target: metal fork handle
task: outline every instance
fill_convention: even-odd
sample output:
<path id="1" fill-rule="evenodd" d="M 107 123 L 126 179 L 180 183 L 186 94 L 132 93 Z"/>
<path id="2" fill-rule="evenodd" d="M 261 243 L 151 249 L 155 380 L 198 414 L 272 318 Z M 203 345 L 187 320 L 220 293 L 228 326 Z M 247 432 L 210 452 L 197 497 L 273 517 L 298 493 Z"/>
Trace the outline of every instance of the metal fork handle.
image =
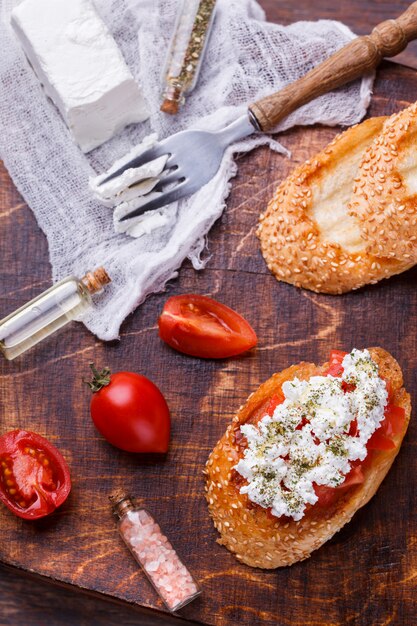
<path id="1" fill-rule="evenodd" d="M 383 58 L 395 56 L 405 49 L 408 43 L 417 37 L 417 2 L 413 2 L 402 15 L 395 20 L 387 20 L 375 27 L 370 35 L 358 37 L 335 53 L 304 76 L 276 93 L 250 105 L 249 110 L 257 120 L 258 130 L 268 131 L 274 128 L 280 121 L 302 105 L 375 69 Z"/>

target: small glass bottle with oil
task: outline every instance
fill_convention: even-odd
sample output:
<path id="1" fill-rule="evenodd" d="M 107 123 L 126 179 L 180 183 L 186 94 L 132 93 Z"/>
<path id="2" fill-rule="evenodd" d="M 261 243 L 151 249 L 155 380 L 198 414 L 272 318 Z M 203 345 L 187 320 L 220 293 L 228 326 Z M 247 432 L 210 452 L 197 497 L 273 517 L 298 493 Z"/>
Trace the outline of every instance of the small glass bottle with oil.
<path id="1" fill-rule="evenodd" d="M 7 360 L 12 360 L 47 337 L 70 321 L 82 315 L 92 304 L 92 295 L 100 291 L 111 280 L 104 268 L 101 267 L 92 272 L 88 271 L 82 279 L 72 276 L 63 279 L 55 285 L 0 321 L 0 349 Z"/>

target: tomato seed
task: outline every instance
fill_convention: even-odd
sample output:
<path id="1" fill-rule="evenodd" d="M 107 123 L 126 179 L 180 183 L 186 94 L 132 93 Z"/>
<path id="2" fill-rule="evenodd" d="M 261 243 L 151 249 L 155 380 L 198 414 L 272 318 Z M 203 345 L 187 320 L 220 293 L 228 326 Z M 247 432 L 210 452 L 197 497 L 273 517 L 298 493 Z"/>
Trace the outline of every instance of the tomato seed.
<path id="1" fill-rule="evenodd" d="M 10 468 L 6 468 L 4 471 L 4 476 L 11 476 L 12 474 L 12 470 Z"/>
<path id="2" fill-rule="evenodd" d="M 44 466 L 48 466 L 49 465 L 49 461 L 46 457 L 42 462 L 42 463 Z"/>
<path id="3" fill-rule="evenodd" d="M 14 486 L 14 481 L 9 479 L 10 480 L 6 480 L 6 484 L 9 488 L 10 487 Z"/>
<path id="4" fill-rule="evenodd" d="M 17 490 L 13 488 L 12 488 L 8 490 L 10 495 L 15 495 L 17 492 Z"/>
<path id="5" fill-rule="evenodd" d="M 23 500 L 19 501 L 19 503 L 20 507 L 25 508 L 26 506 L 26 501 L 24 500 Z"/>

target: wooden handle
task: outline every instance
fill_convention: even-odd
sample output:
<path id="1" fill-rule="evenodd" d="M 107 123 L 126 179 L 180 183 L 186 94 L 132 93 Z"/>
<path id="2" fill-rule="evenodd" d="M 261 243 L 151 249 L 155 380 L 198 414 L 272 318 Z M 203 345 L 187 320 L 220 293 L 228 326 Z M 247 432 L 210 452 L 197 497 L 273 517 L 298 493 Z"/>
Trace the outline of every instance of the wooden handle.
<path id="1" fill-rule="evenodd" d="M 417 37 L 417 0 L 399 17 L 395 20 L 387 20 L 375 27 L 370 35 L 358 37 L 335 53 L 304 76 L 276 93 L 250 105 L 249 110 L 256 119 L 260 130 L 268 131 L 275 127 L 280 121 L 302 105 L 375 69 L 383 57 L 393 57 L 405 49 L 408 43 Z"/>

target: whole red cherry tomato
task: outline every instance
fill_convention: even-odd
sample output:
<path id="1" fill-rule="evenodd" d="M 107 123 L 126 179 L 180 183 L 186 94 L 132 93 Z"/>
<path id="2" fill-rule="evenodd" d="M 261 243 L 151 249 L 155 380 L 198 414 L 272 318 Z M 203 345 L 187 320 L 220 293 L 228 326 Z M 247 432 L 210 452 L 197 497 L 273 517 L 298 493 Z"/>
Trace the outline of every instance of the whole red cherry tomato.
<path id="1" fill-rule="evenodd" d="M 37 434 L 23 430 L 14 430 L 0 437 L 0 499 L 13 513 L 22 518 L 33 520 L 38 519 L 50 514 L 66 500 L 71 488 L 70 474 L 66 461 L 58 450 L 44 438 Z"/>
<path id="2" fill-rule="evenodd" d="M 247 321 L 240 315 L 232 309 L 206 296 L 191 294 L 170 297 L 166 302 L 158 322 L 160 338 L 173 348 L 188 355 L 204 358 L 224 358 L 237 355 L 248 350 L 256 345 L 257 339 L 255 332 Z"/>
<path id="3" fill-rule="evenodd" d="M 130 452 L 153 453 L 165 453 L 168 449 L 170 433 L 170 413 L 164 397 L 156 385 L 147 378 L 135 373 L 124 371 L 112 374 L 108 368 L 99 373 L 92 363 L 90 365 L 94 375 L 93 382 L 88 383 L 93 393 L 90 406 L 91 416 L 96 427 L 109 443 L 123 450 Z"/>

